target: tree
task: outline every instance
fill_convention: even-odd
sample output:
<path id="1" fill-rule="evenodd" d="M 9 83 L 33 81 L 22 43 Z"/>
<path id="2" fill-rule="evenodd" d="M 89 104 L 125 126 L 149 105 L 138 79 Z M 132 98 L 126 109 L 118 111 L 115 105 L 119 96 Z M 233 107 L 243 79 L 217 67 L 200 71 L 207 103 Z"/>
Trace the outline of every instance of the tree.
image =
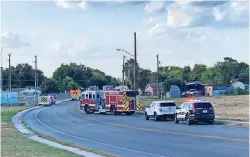
<path id="1" fill-rule="evenodd" d="M 189 77 L 190 77 L 191 70 L 190 66 L 184 66 L 183 70 L 182 77 L 184 81 L 189 81 Z"/>
<path id="2" fill-rule="evenodd" d="M 249 84 L 249 68 L 243 70 L 241 70 L 239 76 L 239 81 L 240 81 L 246 84 Z"/>
<path id="3" fill-rule="evenodd" d="M 114 85 L 117 83 L 116 79 L 110 76 L 105 75 L 105 73 L 97 69 L 92 69 L 81 64 L 78 65 L 74 63 L 69 63 L 71 64 L 63 64 L 53 73 L 53 77 L 54 79 L 59 81 L 60 84 L 62 84 L 62 80 L 67 76 L 71 77 L 79 86 L 87 88 L 87 87 L 91 85 L 95 85 L 99 84 L 100 85 L 104 83 Z M 101 81 L 102 83 L 99 82 Z"/>
<path id="4" fill-rule="evenodd" d="M 60 85 L 61 87 L 61 91 L 69 91 L 71 89 L 75 89 L 79 88 L 79 85 L 75 82 L 74 81 L 71 77 L 66 76 L 62 81 L 62 84 Z"/>
<path id="5" fill-rule="evenodd" d="M 207 68 L 207 66 L 203 64 L 195 64 L 193 69 L 191 73 L 190 74 L 190 78 L 189 79 L 193 81 L 197 80 L 201 80 L 201 75 Z"/>
<path id="6" fill-rule="evenodd" d="M 124 72 L 126 77 L 126 81 L 128 82 L 130 87 L 134 86 L 133 85 L 134 77 L 133 73 L 134 67 L 134 59 L 130 59 L 126 61 L 124 67 Z M 137 73 L 136 78 L 136 83 L 139 83 L 138 82 L 139 78 L 138 73 L 139 75 L 139 68 L 140 70 L 138 63 L 136 63 L 136 75 Z M 137 87 L 138 85 L 136 84 L 136 85 Z"/>
<path id="7" fill-rule="evenodd" d="M 138 86 L 139 87 L 143 89 L 144 89 L 149 82 L 151 77 L 151 71 L 147 69 L 139 69 L 139 73 Z"/>
<path id="8" fill-rule="evenodd" d="M 16 67 L 12 66 L 11 67 L 11 78 L 12 88 L 23 88 L 27 86 L 35 86 L 35 69 L 32 68 L 32 66 L 26 63 L 24 64 L 18 64 Z M 9 70 L 8 68 L 4 69 L 3 70 L 3 76 L 2 74 L 3 81 L 3 85 L 4 89 L 8 88 L 8 84 Z M 38 77 L 38 81 L 39 81 L 37 85 L 40 86 L 44 80 L 46 78 L 41 70 L 37 70 Z"/>
<path id="9" fill-rule="evenodd" d="M 214 67 L 214 68 L 216 75 L 216 81 L 214 82 L 226 83 L 224 84 L 229 84 L 231 80 L 232 80 L 239 77 L 239 73 L 240 73 L 239 69 L 239 65 L 237 61 L 231 58 L 227 57 L 225 57 L 223 62 L 217 62 Z"/>
<path id="10" fill-rule="evenodd" d="M 201 74 L 201 80 L 202 82 L 207 84 L 211 84 L 215 83 L 214 79 L 216 74 L 217 73 L 215 73 L 213 68 L 209 68 Z"/>
<path id="11" fill-rule="evenodd" d="M 47 79 L 42 83 L 41 88 L 42 88 L 44 92 L 48 93 L 53 92 L 59 92 L 59 85 L 57 81 L 53 79 Z"/>

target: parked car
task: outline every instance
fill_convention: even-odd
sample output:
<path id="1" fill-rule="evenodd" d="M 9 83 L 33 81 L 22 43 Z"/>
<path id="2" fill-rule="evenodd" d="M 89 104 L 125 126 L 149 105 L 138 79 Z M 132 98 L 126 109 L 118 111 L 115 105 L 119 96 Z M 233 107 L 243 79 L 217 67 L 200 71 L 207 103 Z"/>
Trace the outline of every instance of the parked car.
<path id="1" fill-rule="evenodd" d="M 179 123 L 179 121 L 186 121 L 187 124 L 190 125 L 194 123 L 203 122 L 210 123 L 208 124 L 213 124 L 214 122 L 215 117 L 214 113 L 214 109 L 211 103 L 206 101 L 200 100 L 189 99 L 183 103 L 178 107 L 177 107 L 175 115 L 175 120 L 174 118 L 175 123 Z"/>
<path id="2" fill-rule="evenodd" d="M 153 101 L 149 108 L 146 108 L 145 111 L 145 119 L 148 120 L 151 118 L 154 118 L 155 121 L 157 121 L 161 119 L 166 120 L 168 118 L 170 118 L 174 120 L 174 116 L 176 108 L 176 103 L 173 101 Z"/>

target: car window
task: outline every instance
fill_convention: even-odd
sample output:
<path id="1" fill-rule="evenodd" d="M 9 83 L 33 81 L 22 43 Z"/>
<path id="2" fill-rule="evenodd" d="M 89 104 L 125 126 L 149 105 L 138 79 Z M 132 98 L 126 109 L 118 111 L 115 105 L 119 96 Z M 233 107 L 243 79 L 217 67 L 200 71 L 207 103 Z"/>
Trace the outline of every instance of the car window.
<path id="1" fill-rule="evenodd" d="M 178 107 L 183 108 L 184 104 L 183 102 L 182 104 Z"/>
<path id="2" fill-rule="evenodd" d="M 89 93 L 89 99 L 92 99 L 92 93 Z"/>
<path id="3" fill-rule="evenodd" d="M 93 99 L 95 99 L 95 94 L 93 94 Z"/>
<path id="4" fill-rule="evenodd" d="M 188 103 L 185 103 L 183 108 L 186 109 L 188 108 Z"/>
<path id="5" fill-rule="evenodd" d="M 194 107 L 197 108 L 212 108 L 214 107 L 210 104 L 212 103 L 194 103 Z"/>
<path id="6" fill-rule="evenodd" d="M 176 106 L 176 104 L 172 102 L 162 102 L 164 103 L 160 103 L 159 106 L 161 107 L 165 107 Z"/>
<path id="7" fill-rule="evenodd" d="M 189 108 L 190 110 L 193 109 L 193 104 L 189 104 Z"/>
<path id="8" fill-rule="evenodd" d="M 97 99 L 101 98 L 100 97 L 99 93 L 98 95 L 97 93 Z"/>

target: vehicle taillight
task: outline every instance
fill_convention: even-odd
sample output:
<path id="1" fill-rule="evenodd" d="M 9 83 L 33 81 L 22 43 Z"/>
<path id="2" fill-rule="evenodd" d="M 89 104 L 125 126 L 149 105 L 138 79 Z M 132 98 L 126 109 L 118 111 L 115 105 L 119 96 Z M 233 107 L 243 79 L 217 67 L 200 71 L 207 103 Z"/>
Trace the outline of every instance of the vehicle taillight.
<path id="1" fill-rule="evenodd" d="M 162 112 L 162 108 L 159 108 L 159 111 Z"/>

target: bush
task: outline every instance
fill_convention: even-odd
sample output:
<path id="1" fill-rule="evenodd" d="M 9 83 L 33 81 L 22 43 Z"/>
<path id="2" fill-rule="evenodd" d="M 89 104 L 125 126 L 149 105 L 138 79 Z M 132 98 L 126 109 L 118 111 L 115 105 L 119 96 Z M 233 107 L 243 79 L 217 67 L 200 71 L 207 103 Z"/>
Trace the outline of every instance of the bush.
<path id="1" fill-rule="evenodd" d="M 244 93 L 243 89 L 242 89 L 239 87 L 238 86 L 235 90 L 236 95 L 242 95 Z"/>

